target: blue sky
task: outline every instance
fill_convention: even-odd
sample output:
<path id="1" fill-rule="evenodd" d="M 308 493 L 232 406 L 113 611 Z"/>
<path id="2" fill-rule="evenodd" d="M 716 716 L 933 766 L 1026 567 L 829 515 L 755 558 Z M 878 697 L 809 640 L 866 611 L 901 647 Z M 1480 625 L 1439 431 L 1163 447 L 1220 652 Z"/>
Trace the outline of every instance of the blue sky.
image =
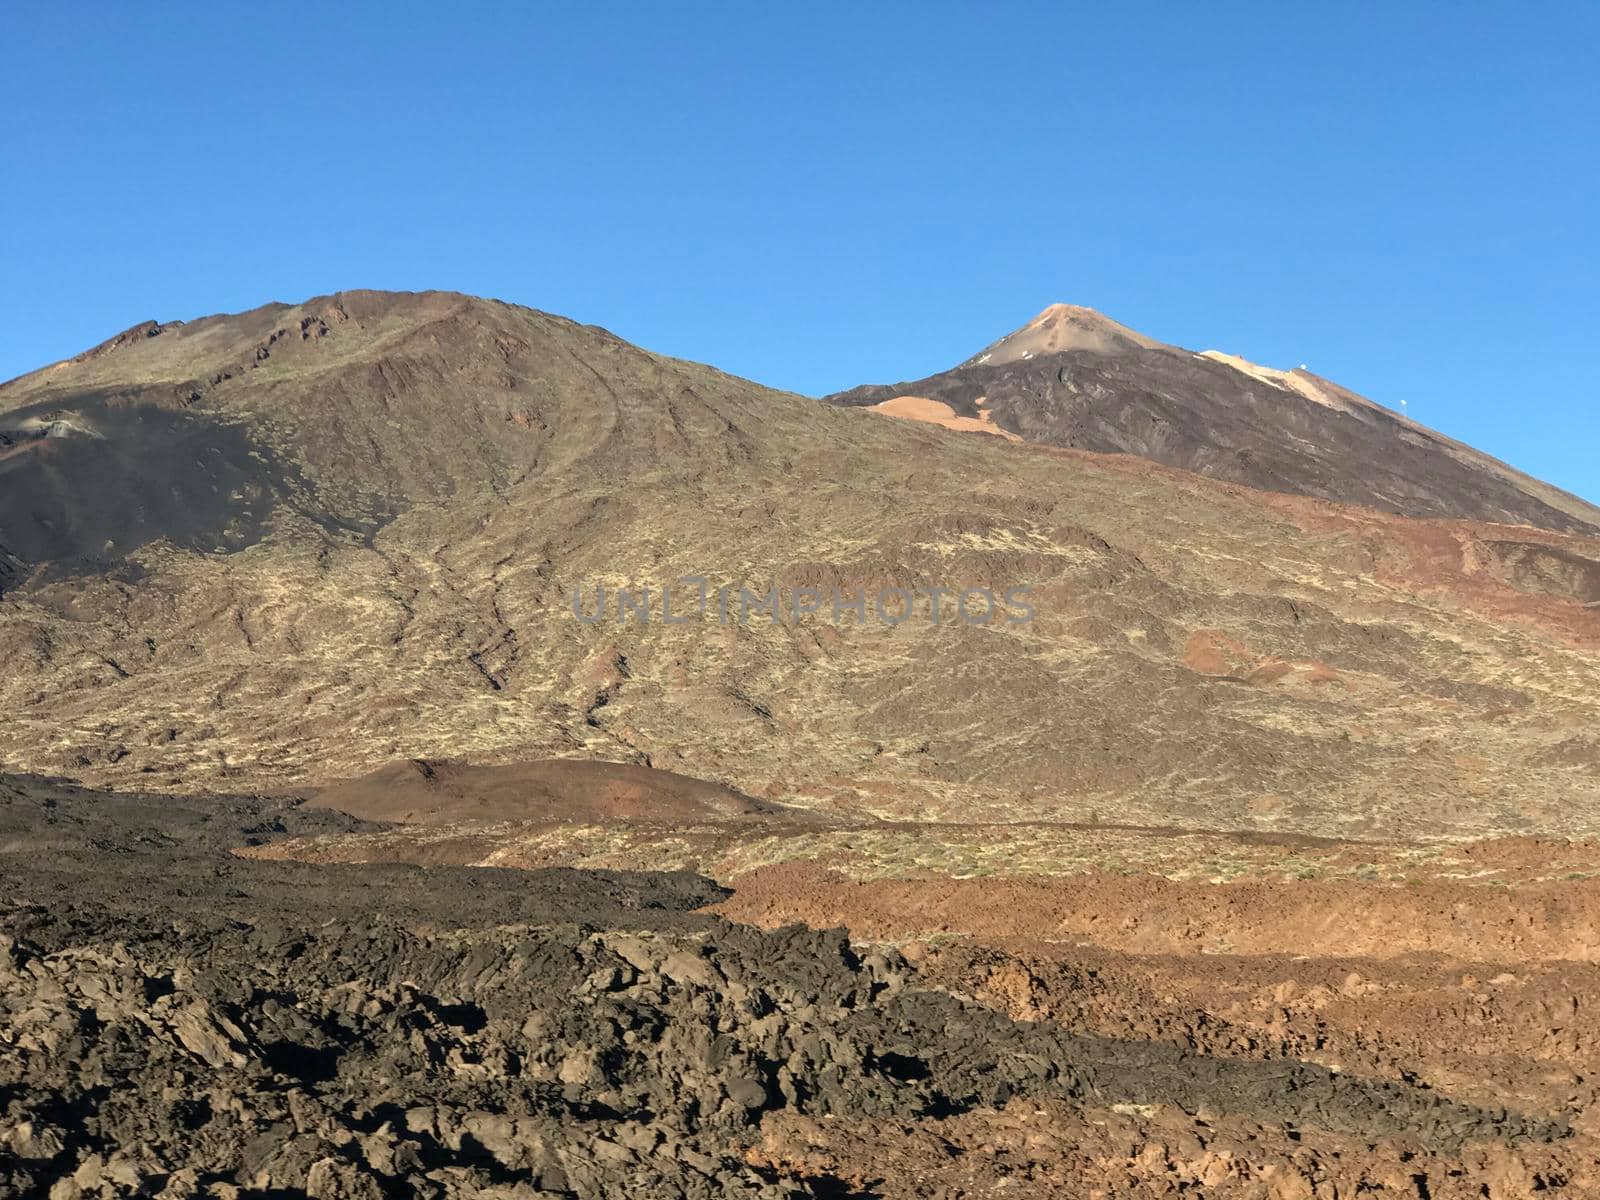
<path id="1" fill-rule="evenodd" d="M 1160 339 L 1316 371 L 1581 494 L 1599 501 L 1600 102 L 1592 80 L 1600 5 L 1494 5 L 1191 5 L 943 4 L 861 4 L 338 5 L 307 9 L 182 4 L 10 6 L 1 21 L 0 379 L 69 355 L 143 318 L 187 318 L 351 287 L 448 288 L 505 298 L 603 325 L 640 344 L 808 394 L 920 376 L 953 364 L 1055 300 L 1089 305 Z"/>

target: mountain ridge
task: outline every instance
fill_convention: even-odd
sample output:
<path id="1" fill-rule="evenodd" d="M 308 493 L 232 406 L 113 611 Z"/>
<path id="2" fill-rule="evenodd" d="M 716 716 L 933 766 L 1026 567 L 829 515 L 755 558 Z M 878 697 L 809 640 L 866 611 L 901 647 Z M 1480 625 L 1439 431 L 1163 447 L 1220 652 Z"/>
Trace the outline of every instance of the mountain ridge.
<path id="1" fill-rule="evenodd" d="M 983 420 L 1027 442 L 1133 455 L 1266 490 L 1350 502 L 1406 516 L 1473 519 L 1575 531 L 1600 531 L 1600 508 L 1302 368 L 1281 372 L 1217 350 L 1195 352 L 1148 338 L 1089 308 L 1057 304 L 948 371 L 891 385 L 865 385 L 823 397 L 825 402 L 848 407 L 876 407 L 905 396 L 945 406 L 954 421 Z"/>
<path id="2" fill-rule="evenodd" d="M 360 776 L 397 760 L 459 760 L 492 766 L 553 758 L 603 759 L 688 775 L 786 805 L 904 818 L 1093 820 L 1108 810 L 1153 826 L 1484 835 L 1522 830 L 1554 795 L 1572 801 L 1548 826 L 1589 832 L 1600 746 L 1587 731 L 1600 724 L 1600 538 L 1520 526 L 1394 516 L 1370 508 L 1258 490 L 1140 458 L 981 437 L 821 403 L 639 349 L 593 326 L 465 296 L 346 294 L 186 323 L 0 391 L 0 430 L 36 418 L 59 435 L 18 439 L 0 463 L 0 544 L 10 548 L 0 605 L 0 763 L 100 784 L 295 789 Z M 883 588 L 1029 588 L 1036 616 L 1026 624 L 933 623 L 926 607 L 900 625 L 783 611 L 744 622 L 578 621 L 572 605 L 599 587 L 655 587 L 685 575 L 789 598 L 806 588 L 875 595 Z"/>

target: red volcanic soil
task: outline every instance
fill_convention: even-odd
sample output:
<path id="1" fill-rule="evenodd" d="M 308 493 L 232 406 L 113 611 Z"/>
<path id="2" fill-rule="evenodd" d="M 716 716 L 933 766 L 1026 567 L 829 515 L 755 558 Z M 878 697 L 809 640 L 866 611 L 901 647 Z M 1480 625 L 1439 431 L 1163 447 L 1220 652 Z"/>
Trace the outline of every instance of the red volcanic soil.
<path id="1" fill-rule="evenodd" d="M 855 937 L 898 943 L 928 981 L 1002 1011 L 1015 1019 L 1061 1025 L 1076 1033 L 1173 1042 L 1192 1052 L 1242 1059 L 1311 1061 L 1362 1077 L 1412 1081 L 1465 1101 L 1561 1116 L 1588 1139 L 1600 1133 L 1600 1024 L 1592 1010 L 1600 979 L 1600 878 L 1478 885 L 1443 878 L 1395 885 L 1363 880 L 1258 880 L 1227 884 L 1170 881 L 1159 877 L 1090 874 L 1050 879 L 946 879 L 851 881 L 816 864 L 793 863 L 759 869 L 733 881 L 736 893 L 713 911 L 773 929 L 797 920 L 817 926 L 847 924 Z M 1478 843 L 1474 859 L 1520 867 L 1540 848 L 1524 839 Z M 1430 1193 L 1519 1197 L 1540 1191 L 1528 1173 L 1496 1190 Z M 1480 1162 L 1461 1174 L 1481 1183 L 1489 1166 Z M 1590 849 L 1561 844 L 1563 855 Z M 1578 1157 L 1592 1161 L 1592 1141 Z"/>
<path id="2" fill-rule="evenodd" d="M 334 809 L 365 820 L 440 826 L 460 823 L 512 821 L 582 823 L 617 820 L 638 821 L 716 820 L 782 812 L 782 806 L 750 797 L 720 785 L 638 765 L 594 761 L 553 759 L 498 766 L 478 766 L 443 760 L 402 760 L 355 779 L 324 788 L 313 801 L 316 807 Z"/>
<path id="3" fill-rule="evenodd" d="M 1230 883 L 1180 882 L 1153 875 L 1087 874 L 1056 878 L 934 879 L 852 881 L 812 863 L 792 863 L 758 869 L 732 881 L 736 894 L 718 908 L 728 918 L 773 927 L 797 920 L 822 929 L 844 923 L 860 936 L 895 939 L 951 932 L 983 938 L 1026 938 L 1086 943 L 1131 954 L 1217 953 L 1389 957 L 1411 954 L 1441 954 L 1467 961 L 1557 960 L 1600 963 L 1600 878 L 1499 887 L 1433 879 L 1417 884 L 1380 884 L 1358 880 L 1253 880 Z"/>

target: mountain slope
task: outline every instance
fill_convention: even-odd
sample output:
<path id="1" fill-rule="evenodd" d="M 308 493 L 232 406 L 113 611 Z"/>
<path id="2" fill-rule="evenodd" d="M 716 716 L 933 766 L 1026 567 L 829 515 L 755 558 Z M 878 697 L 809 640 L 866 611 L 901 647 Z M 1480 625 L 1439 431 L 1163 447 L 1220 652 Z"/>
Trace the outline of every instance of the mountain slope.
<path id="1" fill-rule="evenodd" d="M 11 444 L 0 466 L 0 536 L 13 565 L 0 605 L 0 763 L 102 783 L 307 789 L 410 758 L 504 764 L 569 755 L 651 765 L 801 808 L 898 818 L 1066 820 L 1359 835 L 1600 830 L 1600 539 L 1567 533 L 1463 521 L 1425 521 L 1247 489 L 1133 458 L 1021 445 L 818 403 L 637 349 L 602 331 L 495 302 L 445 295 L 349 294 L 156 328 L 0 387 L 0 424 Z M 884 587 L 1030 589 L 1032 621 L 933 622 L 927 598 L 900 624 L 791 610 L 803 587 L 874 593 Z M 723 622 L 714 608 L 682 625 L 661 621 L 660 585 L 683 575 L 780 596 L 779 610 Z M 654 618 L 588 622 L 600 587 L 651 587 Z"/>
<path id="2" fill-rule="evenodd" d="M 1402 515 L 1496 521 L 1566 531 L 1600 532 L 1600 509 L 1301 369 L 1278 372 L 1214 350 L 1198 354 L 1152 340 L 1089 309 L 1054 304 L 1028 324 L 949 371 L 916 381 L 857 388 L 825 398 L 844 406 L 877 406 L 909 395 L 944 404 L 956 420 L 981 419 L 1033 443 L 1129 454 L 1253 487 L 1369 506 Z"/>
<path id="3" fill-rule="evenodd" d="M 298 306 L 271 305 L 242 315 L 163 325 L 148 322 L 86 354 L 0 386 L 0 471 L 7 484 L 0 539 L 23 562 L 113 561 L 159 537 L 189 549 L 237 549 L 261 539 L 272 521 L 368 534 L 411 505 L 466 495 L 498 496 L 536 474 L 548 483 L 597 464 L 619 476 L 679 460 L 692 440 L 727 458 L 752 452 L 741 426 L 771 393 L 706 368 L 648 355 L 600 330 L 510 306 L 441 293 L 400 296 L 351 291 Z"/>

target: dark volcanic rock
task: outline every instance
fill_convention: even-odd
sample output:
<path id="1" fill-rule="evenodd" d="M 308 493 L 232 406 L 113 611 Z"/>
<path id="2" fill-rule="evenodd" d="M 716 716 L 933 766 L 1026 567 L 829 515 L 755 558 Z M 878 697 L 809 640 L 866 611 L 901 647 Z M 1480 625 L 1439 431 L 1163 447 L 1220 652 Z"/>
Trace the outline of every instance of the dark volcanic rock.
<path id="1" fill-rule="evenodd" d="M 316 498 L 299 468 L 252 435 L 245 425 L 161 402 L 149 389 L 133 389 L 128 396 L 75 396 L 69 409 L 50 402 L 0 414 L 0 588 L 27 568 L 44 565 L 49 576 L 94 573 L 124 562 L 132 553 L 157 541 L 200 552 L 233 552 L 260 542 L 277 510 L 287 507 L 329 532 L 372 531 L 379 521 L 352 524 L 318 509 Z"/>
<path id="2" fill-rule="evenodd" d="M 319 925 L 330 916 L 445 926 L 565 922 L 642 922 L 656 929 L 702 920 L 687 914 L 726 895 L 727 891 L 689 872 L 612 872 L 555 868 L 530 872 L 480 868 L 391 865 L 333 867 L 240 858 L 230 849 L 285 836 L 384 828 L 286 797 L 177 797 L 151 793 L 96 791 L 34 777 L 0 776 L 0 891 L 9 906 L 11 926 L 54 950 L 88 933 L 137 939 L 149 928 L 189 927 L 198 912 L 213 920 Z"/>
<path id="3" fill-rule="evenodd" d="M 321 819 L 273 801 L 186 801 L 97 795 L 34 780 L 6 782 L 0 796 L 11 832 L 45 819 L 77 875 L 74 887 L 45 856 L 6 854 L 0 933 L 0 1193 L 57 1197 L 117 1195 L 506 1196 L 829 1195 L 827 1180 L 782 1179 L 743 1156 L 763 1115 L 775 1111 L 835 1118 L 939 1119 L 1021 1098 L 1179 1105 L 1382 1138 L 1398 1130 L 1441 1148 L 1472 1138 L 1559 1138 L 1564 1126 L 1464 1107 L 1410 1086 L 1353 1079 L 1310 1064 L 1211 1060 L 1170 1045 L 1074 1035 L 1060 1028 L 1025 1023 L 925 986 L 898 952 L 854 947 L 843 931 L 757 930 L 685 911 L 717 891 L 694 877 L 576 872 L 407 872 L 307 869 L 257 862 L 220 872 L 228 828 Z"/>

